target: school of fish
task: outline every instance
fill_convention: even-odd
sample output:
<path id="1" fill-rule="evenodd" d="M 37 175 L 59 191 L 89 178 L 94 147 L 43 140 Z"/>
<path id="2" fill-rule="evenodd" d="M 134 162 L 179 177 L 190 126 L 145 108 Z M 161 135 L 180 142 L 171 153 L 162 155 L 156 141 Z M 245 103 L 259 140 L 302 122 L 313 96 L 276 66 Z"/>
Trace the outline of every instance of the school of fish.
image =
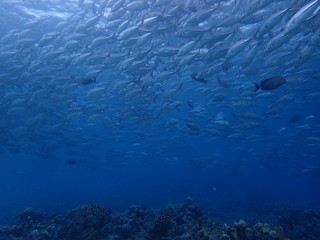
<path id="1" fill-rule="evenodd" d="M 319 157 L 320 153 L 320 69 L 320 0 L 282 0 L 278 1 L 264 0 L 99 0 L 62 1 L 56 0 L 29 1 L 15 0 L 0 4 L 0 115 L 1 141 L 0 152 L 26 153 L 43 158 L 66 161 L 72 157 L 72 164 L 81 163 L 96 165 L 101 162 L 105 167 L 157 162 L 183 162 L 197 168 L 205 168 L 224 174 L 236 174 L 240 172 L 281 171 L 294 175 L 309 173 L 320 173 Z M 67 156 L 63 160 L 56 156 Z"/>

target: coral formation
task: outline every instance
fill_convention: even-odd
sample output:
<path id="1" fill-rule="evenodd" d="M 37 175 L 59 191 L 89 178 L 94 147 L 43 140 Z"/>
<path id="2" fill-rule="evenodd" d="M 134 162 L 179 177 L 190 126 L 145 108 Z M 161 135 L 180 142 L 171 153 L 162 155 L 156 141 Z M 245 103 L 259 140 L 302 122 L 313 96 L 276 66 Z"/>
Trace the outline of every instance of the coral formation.
<path id="1" fill-rule="evenodd" d="M 320 212 L 312 211 L 301 211 L 289 209 L 280 209 L 281 213 L 278 219 L 277 223 L 281 225 L 286 233 L 290 239 L 309 240 L 320 240 Z"/>
<path id="2" fill-rule="evenodd" d="M 283 229 L 281 227 L 277 227 L 271 228 L 268 224 L 264 223 L 257 223 L 252 227 L 248 226 L 248 225 L 244 220 L 240 220 L 239 222 L 234 223 L 233 227 L 232 228 L 228 227 L 224 228 L 226 229 L 225 233 L 233 239 L 242 240 L 257 240 L 255 239 L 264 240 L 289 240 L 285 237 Z M 226 237 L 223 238 L 227 239 Z"/>
<path id="3" fill-rule="evenodd" d="M 174 205 L 169 205 L 164 209 L 160 211 L 147 210 L 145 206 L 132 206 L 128 211 L 121 213 L 108 209 L 98 204 L 94 204 L 86 206 L 80 206 L 63 214 L 47 216 L 42 213 L 28 209 L 24 210 L 19 216 L 16 223 L 10 226 L 0 226 L 0 240 L 94 240 L 287 240 L 285 234 L 288 231 L 291 236 L 289 240 L 315 240 L 320 231 L 319 223 L 320 215 L 315 213 L 303 214 L 292 212 L 287 216 L 283 215 L 279 221 L 284 223 L 283 227 L 274 227 L 266 223 L 259 222 L 254 224 L 249 224 L 242 219 L 230 226 L 213 222 L 206 218 L 195 204 L 193 200 L 189 198 L 184 204 Z M 303 226 L 302 221 L 309 218 L 309 224 Z M 296 224 L 294 230 L 290 224 Z M 311 234 L 306 231 L 313 231 Z"/>

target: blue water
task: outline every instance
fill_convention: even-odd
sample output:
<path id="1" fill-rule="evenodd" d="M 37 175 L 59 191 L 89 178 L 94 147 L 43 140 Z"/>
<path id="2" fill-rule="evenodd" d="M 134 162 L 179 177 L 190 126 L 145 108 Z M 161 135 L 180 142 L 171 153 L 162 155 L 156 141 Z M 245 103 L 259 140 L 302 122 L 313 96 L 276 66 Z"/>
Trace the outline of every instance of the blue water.
<path id="1" fill-rule="evenodd" d="M 229 212 L 224 221 L 231 221 L 247 217 L 253 212 L 271 203 L 301 209 L 320 209 L 320 107 L 319 102 L 320 82 L 320 40 L 314 46 L 314 52 L 303 65 L 295 65 L 301 53 L 316 33 L 313 26 L 319 26 L 318 9 L 306 25 L 299 28 L 290 41 L 272 52 L 266 52 L 262 49 L 271 41 L 273 36 L 282 33 L 287 21 L 309 1 L 298 1 L 293 5 L 288 1 L 275 2 L 254 12 L 263 16 L 261 22 L 217 27 L 218 31 L 233 31 L 233 39 L 226 38 L 222 43 L 229 49 L 240 39 L 248 39 L 277 8 L 284 9 L 292 7 L 292 11 L 261 40 L 250 40 L 250 44 L 236 56 L 205 61 L 199 52 L 191 63 L 180 66 L 178 53 L 168 56 L 158 56 L 161 49 L 167 47 L 181 48 L 185 43 L 192 40 L 199 41 L 193 50 L 200 49 L 208 56 L 208 51 L 216 42 L 206 43 L 207 34 L 200 41 L 197 36 L 183 37 L 176 36 L 175 26 L 183 27 L 186 15 L 183 11 L 177 14 L 178 23 L 169 19 L 157 22 L 160 27 L 167 27 L 163 34 L 158 34 L 159 29 L 145 31 L 157 34 L 140 48 L 135 41 L 143 33 L 136 33 L 123 40 L 117 31 L 113 42 L 92 49 L 91 42 L 99 36 L 110 36 L 113 31 L 107 16 L 109 10 L 91 10 L 93 3 L 98 9 L 105 1 L 85 1 L 84 6 L 79 6 L 76 0 L 64 5 L 56 1 L 16 1 L 11 3 L 0 3 L 1 22 L 0 71 L 0 131 L 0 223 L 12 222 L 25 207 L 41 209 L 49 213 L 62 212 L 81 204 L 100 203 L 113 209 L 124 210 L 134 204 L 142 204 L 150 208 L 160 208 L 168 204 L 184 202 L 188 197 L 193 198 L 206 215 L 211 215 L 213 211 Z M 118 18 L 119 24 L 130 18 L 129 27 L 137 25 L 141 19 L 162 13 L 154 11 L 166 8 L 161 6 L 150 9 L 154 1 L 150 1 L 148 8 Z M 269 91 L 260 90 L 254 93 L 254 83 L 278 75 L 286 77 L 287 81 L 282 87 Z M 247 51 L 255 44 L 261 47 L 251 65 L 259 71 L 254 75 L 241 73 L 241 62 Z M 233 8 L 233 1 L 199 5 L 200 10 L 221 5 L 209 23 L 216 17 L 222 22 L 221 17 Z M 225 88 L 215 80 L 218 75 L 205 72 L 218 61 L 224 61 L 229 66 L 224 70 L 220 70 L 218 74 L 230 87 Z M 281 52 L 292 54 L 290 58 L 271 67 L 263 65 L 267 59 Z M 92 27 L 75 30 L 82 22 L 103 13 L 103 17 Z M 193 80 L 189 75 L 194 72 L 201 74 L 208 80 L 207 84 Z M 59 32 L 57 36 L 42 45 L 39 41 L 45 34 Z M 172 70 L 172 76 L 158 82 L 159 73 Z M 238 13 L 246 14 L 246 5 L 251 1 L 242 1 Z M 67 48 L 66 43 L 73 37 L 78 40 L 74 47 Z M 90 57 L 103 55 L 105 61 L 97 63 Z M 150 51 L 148 57 L 138 58 L 143 49 Z M 131 66 L 138 61 L 143 61 L 144 66 L 137 69 Z M 241 38 L 237 34 L 237 27 L 246 27 L 251 31 L 242 28 Z M 116 57 L 108 54 L 124 54 L 118 63 Z M 196 5 L 188 9 L 189 14 L 198 10 Z M 55 57 L 48 56 L 56 50 L 62 51 Z M 58 30 L 56 25 L 62 22 L 67 24 Z M 81 62 L 77 57 L 90 53 Z M 181 4 L 177 1 L 172 3 L 170 9 Z M 13 29 L 13 34 L 6 40 L 2 40 Z M 131 58 L 135 59 L 127 66 L 124 62 Z M 93 80 L 97 81 L 83 84 L 83 79 Z M 74 37 L 75 33 L 84 33 L 81 37 Z M 92 94 L 98 87 L 101 92 Z M 23 43 L 31 38 L 34 42 Z M 227 210 L 235 209 L 233 214 Z M 294 115 L 298 117 L 291 122 Z"/>
<path id="2" fill-rule="evenodd" d="M 101 203 L 111 208 L 119 210 L 126 210 L 130 206 L 136 204 L 142 204 L 152 208 L 160 208 L 170 203 L 177 203 L 184 202 L 187 197 L 192 197 L 204 211 L 220 208 L 221 212 L 226 211 L 231 208 L 235 208 L 240 213 L 231 218 L 231 223 L 238 218 L 245 218 L 251 210 L 254 203 L 255 210 L 259 209 L 259 205 L 264 206 L 270 203 L 275 203 L 300 209 L 319 209 L 320 196 L 318 188 L 320 182 L 318 176 L 284 176 L 279 173 L 271 173 L 228 176 L 214 173 L 208 170 L 191 169 L 183 164 L 158 164 L 106 170 L 89 169 L 85 167 L 69 166 L 58 161 L 54 162 L 22 155 L 9 155 L 2 156 L 1 169 L 1 201 L 2 223 L 7 223 L 13 221 L 18 213 L 26 207 L 31 207 L 44 210 L 49 213 L 62 212 L 78 205 L 94 203 Z"/>

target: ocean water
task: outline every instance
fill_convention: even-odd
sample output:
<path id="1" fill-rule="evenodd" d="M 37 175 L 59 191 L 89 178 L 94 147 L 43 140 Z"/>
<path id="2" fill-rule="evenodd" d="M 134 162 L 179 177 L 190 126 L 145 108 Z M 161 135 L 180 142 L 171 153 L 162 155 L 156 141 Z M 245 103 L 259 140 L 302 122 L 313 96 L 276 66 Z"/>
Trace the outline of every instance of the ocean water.
<path id="1" fill-rule="evenodd" d="M 191 197 L 206 216 L 219 222 L 231 224 L 239 220 L 272 222 L 272 217 L 281 215 L 280 208 L 319 212 L 320 199 L 320 1 L 245 1 L 221 1 L 109 0 L 60 1 L 56 0 L 1 0 L 0 5 L 0 192 L 0 224 L 12 224 L 24 208 L 40 209 L 47 214 L 65 212 L 79 205 L 98 203 L 118 211 L 124 211 L 137 203 L 152 209 L 160 209 L 169 204 L 179 204 Z M 267 213 L 270 206 L 275 211 L 274 215 Z"/>

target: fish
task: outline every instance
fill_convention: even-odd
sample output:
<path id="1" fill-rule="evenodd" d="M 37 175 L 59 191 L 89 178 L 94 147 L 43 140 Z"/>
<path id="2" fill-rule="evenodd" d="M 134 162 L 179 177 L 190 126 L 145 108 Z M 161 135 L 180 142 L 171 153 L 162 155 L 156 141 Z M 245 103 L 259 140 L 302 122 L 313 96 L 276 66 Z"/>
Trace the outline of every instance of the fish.
<path id="1" fill-rule="evenodd" d="M 259 83 L 255 83 L 255 91 L 258 91 L 259 89 L 264 90 L 273 90 L 278 88 L 284 84 L 286 83 L 286 79 L 284 77 L 280 76 L 276 76 L 272 77 L 265 79 Z"/>
<path id="2" fill-rule="evenodd" d="M 278 49 L 279 48 L 288 43 L 291 38 L 292 38 L 294 34 L 292 33 L 283 34 L 285 33 L 279 33 L 268 42 L 265 47 L 265 52 L 271 52 Z"/>
<path id="3" fill-rule="evenodd" d="M 196 123 L 191 122 L 187 122 L 186 125 L 188 128 L 189 126 L 189 129 L 195 133 L 200 133 L 201 130 L 200 127 L 195 124 Z"/>
<path id="4" fill-rule="evenodd" d="M 192 109 L 194 108 L 194 104 L 189 100 L 186 102 L 188 107 Z"/>
<path id="5" fill-rule="evenodd" d="M 230 47 L 227 53 L 226 58 L 228 59 L 237 55 L 241 53 L 245 48 L 251 40 L 251 38 L 247 39 L 240 40 Z"/>
<path id="6" fill-rule="evenodd" d="M 299 114 L 295 114 L 297 115 L 293 115 L 288 122 L 289 123 L 293 123 L 298 121 L 303 117 Z"/>
<path id="7" fill-rule="evenodd" d="M 146 9 L 150 6 L 149 5 L 147 1 L 135 1 L 128 3 L 126 7 L 127 10 L 130 11 L 141 11 Z"/>
<path id="8" fill-rule="evenodd" d="M 305 47 L 300 51 L 297 59 L 295 60 L 295 64 L 294 64 L 296 68 L 300 67 L 301 66 L 307 62 L 309 60 L 316 50 L 316 47 L 314 46 L 308 46 L 306 47 Z"/>
<path id="9" fill-rule="evenodd" d="M 84 78 L 80 80 L 81 85 L 88 85 L 92 83 L 96 83 L 96 78 Z"/>
<path id="10" fill-rule="evenodd" d="M 220 76 L 217 76 L 217 80 L 218 84 L 224 88 L 229 88 L 230 87 L 228 83 L 220 78 Z"/>
<path id="11" fill-rule="evenodd" d="M 76 160 L 74 159 L 70 159 L 68 160 L 64 163 L 72 165 L 80 163 Z"/>
<path id="12" fill-rule="evenodd" d="M 304 119 L 305 121 L 315 118 L 315 116 L 314 115 L 310 115 L 308 116 Z"/>
<path id="13" fill-rule="evenodd" d="M 191 52 L 192 48 L 193 50 L 197 43 L 197 41 L 193 41 L 195 40 L 191 41 L 190 41 L 186 43 L 182 46 L 179 49 L 178 56 L 180 56 L 188 53 Z"/>
<path id="14" fill-rule="evenodd" d="M 264 34 L 266 34 L 272 30 L 281 20 L 288 11 L 288 9 L 284 9 L 271 15 L 269 18 L 265 20 L 259 28 L 257 32 L 256 32 L 254 36 L 259 39 L 261 39 L 262 38 Z"/>
<path id="15" fill-rule="evenodd" d="M 258 44 L 255 45 L 249 49 L 245 55 L 242 60 L 242 67 L 243 69 L 247 68 L 256 56 L 259 48 Z"/>
<path id="16" fill-rule="evenodd" d="M 132 158 L 134 164 L 139 156 L 148 155 L 153 159 L 152 151 L 157 155 L 157 159 L 163 159 L 169 155 L 204 166 L 212 164 L 211 159 L 219 152 L 222 156 L 228 149 L 229 139 L 243 139 L 244 143 L 238 149 L 244 153 L 252 153 L 239 169 L 251 168 L 251 160 L 264 167 L 264 161 L 254 161 L 273 145 L 280 159 L 293 159 L 290 151 L 285 155 L 286 150 L 296 146 L 303 138 L 289 137 L 298 134 L 304 137 L 318 137 L 320 130 L 317 112 L 320 93 L 318 61 L 320 56 L 319 0 L 251 0 L 191 0 L 183 1 L 161 0 L 75 0 L 71 1 L 39 1 L 35 4 L 27 3 L 33 1 L 2 1 L 0 11 L 7 20 L 18 24 L 2 25 L 0 40 L 0 106 L 1 150 L 18 151 L 33 155 L 44 153 L 54 154 L 72 148 L 80 157 L 85 152 L 96 153 L 111 164 L 118 161 L 125 166 Z M 66 157 L 71 165 L 94 164 L 94 157 L 80 158 L 71 154 Z M 136 152 L 126 151 L 127 142 L 132 140 L 140 143 Z M 278 139 L 276 132 L 283 127 L 287 129 L 280 133 L 289 139 L 282 149 L 282 138 Z M 213 148 L 215 139 L 221 137 L 226 143 L 226 147 Z M 189 133 L 188 139 L 201 134 L 201 141 L 184 140 L 185 136 L 180 133 Z M 261 137 L 257 136 L 267 126 L 271 126 L 270 134 Z M 190 158 L 180 151 L 180 147 L 190 150 Z M 275 119 L 286 126 L 273 126 Z M 150 131 L 142 131 L 147 122 Z M 276 94 L 283 84 L 283 94 Z M 120 151 L 111 153 L 109 146 Z M 312 140 L 308 146 L 320 143 Z M 304 124 L 292 127 L 296 122 Z M 305 156 L 311 156 L 306 149 Z"/>
<path id="17" fill-rule="evenodd" d="M 294 31 L 300 27 L 303 23 L 305 21 L 311 16 L 319 5 L 319 0 L 315 0 L 311 2 L 310 2 L 304 6 L 295 14 L 290 19 L 285 27 L 285 33 L 293 32 Z"/>
<path id="18" fill-rule="evenodd" d="M 192 73 L 190 76 L 193 80 L 207 84 L 208 82 L 208 80 L 203 78 L 198 78 L 196 73 Z"/>

